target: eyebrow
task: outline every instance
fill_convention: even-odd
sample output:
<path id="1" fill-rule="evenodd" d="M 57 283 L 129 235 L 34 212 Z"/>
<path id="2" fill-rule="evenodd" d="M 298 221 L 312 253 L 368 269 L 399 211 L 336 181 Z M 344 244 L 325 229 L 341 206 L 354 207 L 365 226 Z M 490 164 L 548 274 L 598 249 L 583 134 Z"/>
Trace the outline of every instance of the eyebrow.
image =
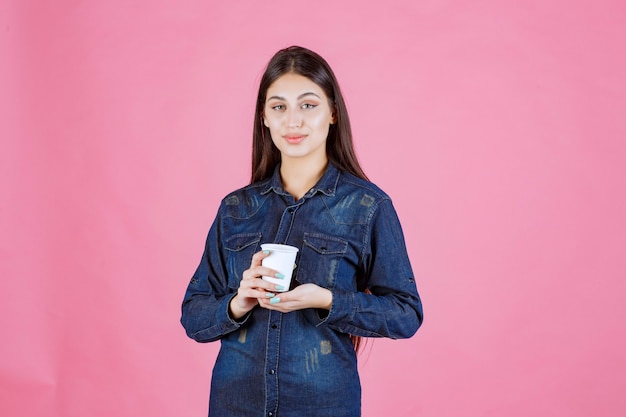
<path id="1" fill-rule="evenodd" d="M 303 98 L 311 95 L 321 99 L 316 93 L 312 92 L 307 92 L 298 96 L 297 99 L 299 100 Z M 271 101 L 269 100 L 275 99 L 285 101 L 287 101 L 284 97 L 280 96 L 272 96 L 266 99 L 268 100 L 265 101 Z"/>

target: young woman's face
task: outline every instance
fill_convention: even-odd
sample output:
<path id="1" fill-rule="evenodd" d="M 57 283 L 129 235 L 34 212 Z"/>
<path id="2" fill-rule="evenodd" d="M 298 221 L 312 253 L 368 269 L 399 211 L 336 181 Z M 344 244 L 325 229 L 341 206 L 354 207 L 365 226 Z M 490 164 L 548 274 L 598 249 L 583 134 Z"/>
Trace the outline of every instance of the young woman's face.
<path id="1" fill-rule="evenodd" d="M 307 77 L 292 73 L 287 73 L 271 84 L 267 91 L 263 115 L 263 123 L 269 128 L 273 142 L 280 152 L 283 160 L 294 158 L 303 158 L 317 160 L 326 163 L 326 142 L 330 126 L 335 122 L 334 110 L 330 106 L 328 98 L 321 88 Z"/>

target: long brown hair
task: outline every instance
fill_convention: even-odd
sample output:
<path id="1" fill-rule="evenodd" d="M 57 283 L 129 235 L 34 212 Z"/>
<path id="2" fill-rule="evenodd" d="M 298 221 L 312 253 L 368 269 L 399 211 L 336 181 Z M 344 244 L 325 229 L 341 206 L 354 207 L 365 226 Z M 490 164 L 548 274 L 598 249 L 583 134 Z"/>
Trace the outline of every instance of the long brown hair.
<path id="1" fill-rule="evenodd" d="M 289 73 L 293 73 L 306 77 L 322 88 L 329 100 L 329 105 L 335 112 L 336 122 L 330 126 L 326 144 L 326 152 L 328 159 L 340 169 L 363 179 L 368 180 L 357 159 L 352 140 L 352 132 L 347 109 L 336 78 L 328 63 L 318 54 L 305 48 L 297 46 L 291 46 L 277 52 L 268 63 L 260 82 L 254 118 L 251 179 L 252 183 L 271 177 L 276 166 L 280 163 L 281 157 L 279 151 L 272 142 L 270 132 L 263 122 L 263 113 L 269 87 L 281 76 Z M 350 335 L 356 352 L 361 347 L 362 341 L 361 337 Z"/>

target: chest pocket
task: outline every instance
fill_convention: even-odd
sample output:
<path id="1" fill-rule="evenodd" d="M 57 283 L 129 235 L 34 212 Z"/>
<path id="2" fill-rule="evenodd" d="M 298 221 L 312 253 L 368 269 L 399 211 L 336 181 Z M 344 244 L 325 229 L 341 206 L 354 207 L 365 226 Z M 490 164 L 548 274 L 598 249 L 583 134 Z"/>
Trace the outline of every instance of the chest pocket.
<path id="1" fill-rule="evenodd" d="M 347 250 L 348 245 L 347 241 L 334 237 L 318 234 L 305 233 L 298 264 L 296 270 L 296 279 L 300 284 L 309 283 L 313 283 L 325 288 L 330 289 L 334 288 L 339 265 Z"/>
<path id="2" fill-rule="evenodd" d="M 242 273 L 250 266 L 253 255 L 258 249 L 259 243 L 261 240 L 261 233 L 244 233 L 234 235 L 228 238 L 225 243 L 225 247 L 227 255 L 227 260 L 228 284 L 230 288 L 237 289 L 242 278 Z"/>

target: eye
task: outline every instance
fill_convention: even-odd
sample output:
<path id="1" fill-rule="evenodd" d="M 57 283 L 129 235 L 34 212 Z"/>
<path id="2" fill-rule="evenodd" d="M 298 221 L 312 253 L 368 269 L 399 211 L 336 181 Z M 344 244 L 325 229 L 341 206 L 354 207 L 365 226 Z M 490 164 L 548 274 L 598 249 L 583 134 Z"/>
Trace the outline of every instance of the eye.
<path id="1" fill-rule="evenodd" d="M 306 103 L 301 106 L 302 109 L 312 109 L 318 106 L 316 104 Z"/>
<path id="2" fill-rule="evenodd" d="M 281 104 L 279 104 L 271 107 L 272 109 L 277 111 L 281 111 L 285 109 L 285 106 Z"/>

